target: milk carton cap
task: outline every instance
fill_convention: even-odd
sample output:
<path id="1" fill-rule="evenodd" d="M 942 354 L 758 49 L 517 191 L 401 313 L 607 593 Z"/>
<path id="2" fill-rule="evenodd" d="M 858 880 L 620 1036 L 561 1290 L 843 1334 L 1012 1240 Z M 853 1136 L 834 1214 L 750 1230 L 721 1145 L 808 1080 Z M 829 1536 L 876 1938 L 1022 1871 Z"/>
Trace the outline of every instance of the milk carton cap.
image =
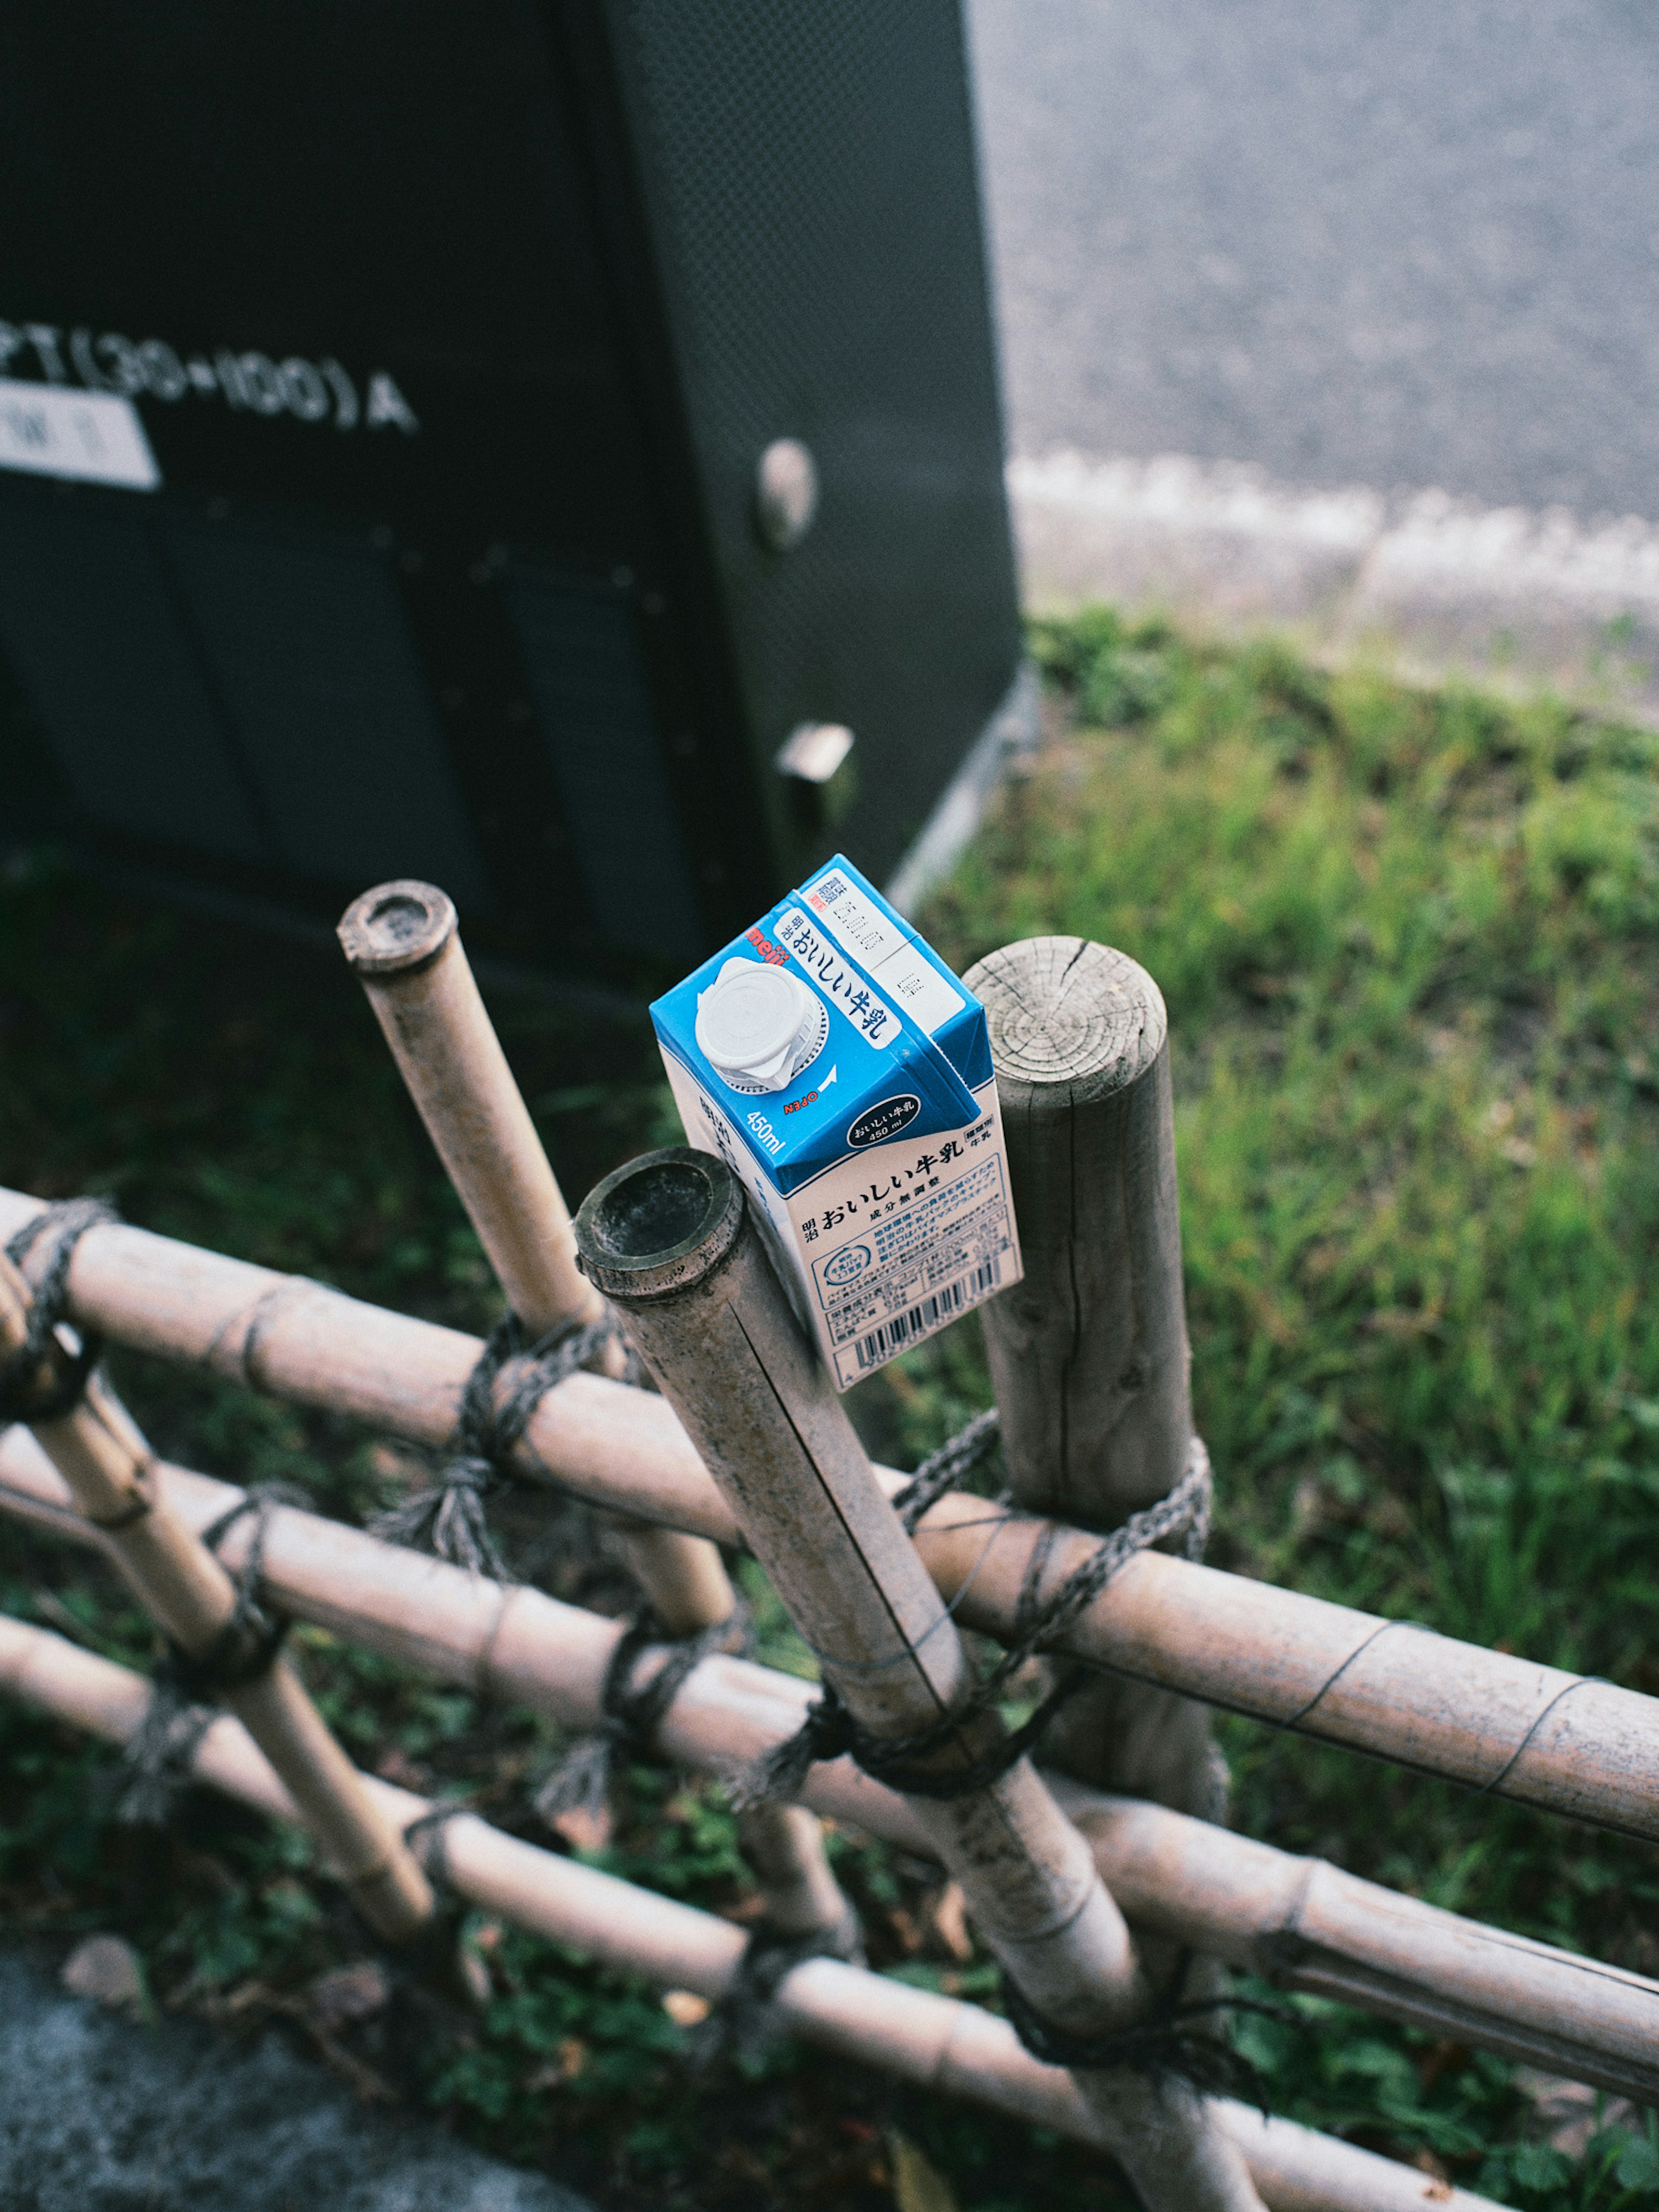
<path id="1" fill-rule="evenodd" d="M 731 1083 L 761 1092 L 784 1088 L 815 1054 L 823 1040 L 820 1002 L 807 984 L 785 969 L 738 957 L 726 960 L 712 986 L 698 994 L 695 1033 L 697 1046 L 717 1071 Z"/>

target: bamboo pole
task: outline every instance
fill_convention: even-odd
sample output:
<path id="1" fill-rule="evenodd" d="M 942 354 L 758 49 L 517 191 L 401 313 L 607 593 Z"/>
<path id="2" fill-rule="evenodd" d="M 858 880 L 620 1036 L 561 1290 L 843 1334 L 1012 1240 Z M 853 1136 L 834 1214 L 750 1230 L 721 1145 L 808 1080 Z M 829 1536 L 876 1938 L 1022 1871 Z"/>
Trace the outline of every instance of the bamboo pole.
<path id="1" fill-rule="evenodd" d="M 994 1711 L 966 1717 L 974 1678 L 957 1630 L 875 1475 L 822 1366 L 803 1339 L 732 1170 L 711 1155 L 677 1149 L 648 1155 L 607 1177 L 585 1201 L 576 1223 L 582 1267 L 626 1314 L 632 1338 L 731 1504 L 759 1561 L 844 1707 L 871 1739 L 898 1751 L 956 1713 L 962 1725 L 925 1756 L 908 1755 L 918 1780 L 901 1789 L 1006 1973 L 1040 2018 L 1073 2038 L 1101 2039 L 1143 2011 L 1147 1996 L 1125 1925 L 1084 1844 L 1027 1759 L 1019 1759 L 994 1780 L 942 1794 L 995 1748 L 1005 1732 Z M 1188 2082 L 1119 2065 L 1074 2071 L 1079 2092 L 1108 2127 L 1113 2150 L 1151 2212 L 1247 2212 L 1261 2204 L 1242 2158 Z"/>
<path id="2" fill-rule="evenodd" d="M 605 1300 L 578 1269 L 570 1214 L 467 963 L 452 901 L 433 885 L 403 878 L 365 892 L 345 911 L 337 933 L 348 961 L 363 988 L 403 1078 L 515 1315 L 533 1340 L 601 1319 Z M 742 1818 L 742 1842 L 766 1892 L 769 1923 L 781 1934 L 852 1940 L 856 1920 L 830 1869 L 816 1820 L 800 1807 L 757 1807 Z M 630 1568 L 671 1637 L 689 1636 L 732 1620 L 738 1602 L 715 1545 L 706 1538 L 632 1519 L 620 1531 Z"/>
<path id="3" fill-rule="evenodd" d="M 578 1270 L 569 1212 L 481 997 L 461 942 L 454 906 L 441 889 L 401 878 L 365 892 L 346 910 L 337 932 L 346 957 L 364 990 L 424 1124 L 514 1311 L 532 1340 L 602 1319 L 605 1300 Z M 717 1550 L 707 1539 L 638 1522 L 625 1532 L 629 1565 L 672 1635 L 692 1633 L 730 1619 L 737 1602 Z"/>
<path id="4" fill-rule="evenodd" d="M 35 1436 L 85 1518 L 98 1528 L 113 1559 L 153 1620 L 184 1653 L 198 1662 L 221 1651 L 238 1613 L 237 1589 L 225 1566 L 149 1483 L 149 1449 L 108 1387 L 94 1374 L 71 1412 L 33 1425 Z M 435 1900 L 426 1878 L 400 1836 L 368 1800 L 358 1777 L 280 1651 L 269 1663 L 218 1695 L 240 1717 L 291 1791 L 308 1825 L 333 1856 L 364 1917 L 389 1942 L 411 1941 L 432 1917 Z M 9 1261 L 0 1256 L 0 1352 L 21 1351 L 27 1340 L 28 1288 Z M 254 1656 L 251 1647 L 228 1656 L 247 1662 Z"/>
<path id="5" fill-rule="evenodd" d="M 1629 1691 L 1159 1553 L 1130 1560 L 1073 1627 L 1060 1648 L 1094 1664 L 1305 1735 L 1650 1842 L 1659 1840 L 1659 1702 Z M 440 1448 L 453 1433 L 462 1391 L 482 1346 L 465 1334 L 369 1305 L 320 1285 L 117 1224 L 93 1227 L 77 1243 L 69 1273 L 70 1317 L 119 1343 L 210 1370 L 292 1401 L 343 1413 L 383 1431 Z M 596 1376 L 577 1373 L 546 1394 L 514 1461 L 519 1471 L 596 1504 L 732 1544 L 741 1540 L 734 1517 L 669 1407 L 659 1399 Z M 927 1516 L 918 1535 L 930 1571 L 963 1626 L 1006 1638 L 1012 1632 L 1026 1564 L 1053 1524 L 1012 1513 L 988 1546 L 981 1504 L 947 1498 Z M 1051 1545 L 1049 1587 L 1093 1548 L 1093 1536 L 1062 1528 Z M 40 1200 L 0 1189 L 0 1237 L 9 1237 L 45 1209 Z M 907 1478 L 878 1468 L 890 1492 Z"/>
<path id="6" fill-rule="evenodd" d="M 1103 1878 L 1127 1915 L 1169 1938 L 1298 1990 L 1330 1996 L 1645 2104 L 1659 2104 L 1659 1984 L 1468 1921 L 1311 1859 L 1300 1858 L 1142 1801 L 1108 1796 L 1063 1777 L 1049 1777 L 1063 1808 L 1089 1842 Z M 622 1626 L 527 1588 L 501 1586 L 295 1508 L 276 1508 L 268 1520 L 262 1554 L 265 1587 L 280 1608 L 415 1669 L 588 1729 L 599 1721 L 603 1681 Z M 692 1672 L 667 1711 L 657 1737 L 663 1755 L 687 1769 L 719 1775 L 761 1758 L 797 1731 L 813 1693 L 811 1685 L 748 1662 L 714 1656 Z M 843 1759 L 813 1767 L 802 1796 L 819 1812 L 927 1857 L 930 1840 L 898 1796 Z M 27 1431 L 0 1435 L 0 1508 L 82 1543 L 101 1543 Z M 161 1463 L 152 1478 L 161 1497 L 190 1528 L 217 1521 L 243 1494 L 230 1486 Z M 239 1528 L 225 1541 L 227 1563 L 240 1566 L 252 1532 Z"/>
<path id="7" fill-rule="evenodd" d="M 775 1993 L 781 2019 L 793 2032 L 841 2057 L 884 2067 L 927 2088 L 965 2098 L 1096 2148 L 1109 2148 L 1103 2125 L 1065 2073 L 1030 2058 L 1005 2022 L 966 2002 L 910 1987 L 839 1961 L 818 1958 L 793 1968 Z M 445 1862 L 454 1887 L 472 1904 L 614 1967 L 717 2000 L 730 1988 L 742 1954 L 743 1936 L 730 1923 L 501 1833 L 474 1815 L 459 1814 L 445 1825 Z M 1489 2200 L 1330 2137 L 1230 2103 L 1217 2103 L 1223 2126 L 1243 2155 L 1270 2212 L 1497 2212 Z M 56 1636 L 0 1616 L 0 1689 L 110 1741 L 126 1742 L 142 1724 L 149 1693 L 143 1679 Z M 295 1820 L 298 1811 L 279 1778 L 238 1723 L 222 1717 L 205 1733 L 192 1757 L 199 1780 L 275 1818 Z M 428 1802 L 368 1776 L 364 1784 L 389 1818 L 401 1826 L 433 1809 Z"/>

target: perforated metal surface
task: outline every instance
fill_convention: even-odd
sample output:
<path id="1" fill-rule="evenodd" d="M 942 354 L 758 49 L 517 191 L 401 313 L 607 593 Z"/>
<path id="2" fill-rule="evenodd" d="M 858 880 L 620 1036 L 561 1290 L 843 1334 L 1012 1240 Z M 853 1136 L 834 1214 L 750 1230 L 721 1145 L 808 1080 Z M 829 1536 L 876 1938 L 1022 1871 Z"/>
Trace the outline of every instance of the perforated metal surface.
<path id="1" fill-rule="evenodd" d="M 867 866 L 890 866 L 1011 678 L 1017 650 L 1014 589 L 1000 476 L 1001 440 L 960 16 L 948 0 L 617 0 L 612 19 L 696 452 L 757 749 L 765 757 L 802 719 L 848 722 L 873 769 L 842 834 Z M 751 522 L 755 470 L 768 442 L 781 435 L 802 438 L 816 457 L 823 488 L 817 521 L 798 550 L 779 556 L 763 547 Z"/>

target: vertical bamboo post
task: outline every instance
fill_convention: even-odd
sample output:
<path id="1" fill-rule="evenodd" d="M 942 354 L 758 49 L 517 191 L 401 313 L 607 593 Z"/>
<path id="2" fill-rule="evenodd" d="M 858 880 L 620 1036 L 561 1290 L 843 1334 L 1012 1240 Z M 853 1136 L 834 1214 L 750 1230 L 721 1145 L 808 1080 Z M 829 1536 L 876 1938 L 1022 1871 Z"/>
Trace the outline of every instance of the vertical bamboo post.
<path id="1" fill-rule="evenodd" d="M 713 1156 L 678 1149 L 649 1155 L 603 1181 L 581 1207 L 575 1230 L 584 1272 L 626 1312 L 635 1340 L 738 1516 L 750 1545 L 837 1695 L 869 1736 L 903 1745 L 965 1706 L 973 1680 L 960 1638 L 774 1276 L 736 1177 Z M 935 1796 L 914 1785 L 907 1801 L 963 1889 L 975 1919 L 1020 1991 L 1045 2020 L 1079 2037 L 1105 2034 L 1134 2017 L 1146 1999 L 1125 1926 L 1083 1843 L 1025 1759 L 962 1796 Z M 1261 2202 L 1211 2108 L 1182 2082 L 1119 2069 L 1079 2072 L 1079 2087 L 1111 2132 L 1114 2151 L 1154 2212 L 1249 2212 Z M 975 1717 L 921 1760 L 929 1783 L 969 1769 L 1002 1738 L 1000 1721 L 993 1711 Z"/>
<path id="2" fill-rule="evenodd" d="M 441 890 L 419 881 L 399 878 L 366 892 L 348 908 L 337 930 L 346 957 L 365 991 L 404 1079 L 514 1311 L 532 1338 L 598 1320 L 604 1300 L 577 1269 L 569 1211 L 483 1002 L 461 943 L 454 905 Z M 673 1635 L 687 1634 L 729 1619 L 737 1601 L 715 1547 L 706 1540 L 636 1522 L 625 1528 L 629 1562 L 655 1610 Z"/>
<path id="3" fill-rule="evenodd" d="M 963 980 L 985 1006 L 1025 1264 L 1024 1279 L 983 1309 L 985 1337 L 1014 1497 L 1022 1508 L 1103 1533 L 1166 1494 L 1185 1471 L 1192 1436 L 1166 1008 L 1153 978 L 1123 953 L 1070 936 L 1024 940 L 987 957 Z M 1211 1743 L 1206 1709 L 1170 1692 L 1106 1677 L 1070 1702 L 1049 1734 L 1051 1760 L 1096 1784 L 1213 1820 L 1224 1811 L 1225 1772 Z"/>
<path id="4" fill-rule="evenodd" d="M 405 878 L 367 891 L 347 909 L 337 931 L 348 961 L 364 988 L 404 1079 L 514 1310 L 533 1337 L 597 1320 L 605 1310 L 602 1296 L 578 1269 L 570 1213 L 477 988 L 461 943 L 454 906 L 440 889 Z M 766 1895 L 769 1923 L 786 1936 L 843 1933 L 854 1925 L 852 1911 L 829 1866 L 817 1818 L 801 1808 L 765 1806 L 742 1816 L 742 1839 Z M 730 1620 L 738 1603 L 715 1544 L 706 1539 L 635 1521 L 620 1524 L 630 1567 L 671 1636 L 689 1635 Z"/>
<path id="5" fill-rule="evenodd" d="M 216 1650 L 237 1610 L 237 1590 L 228 1571 L 178 1513 L 153 1491 L 147 1476 L 153 1455 L 113 1394 L 94 1374 L 73 1411 L 31 1425 L 88 1520 L 103 1531 L 119 1568 L 153 1620 L 182 1651 L 200 1661 Z M 371 1926 L 389 1942 L 411 1942 L 432 1918 L 435 1903 L 428 1882 L 398 1831 L 377 1807 L 281 1653 L 261 1674 L 222 1692 L 221 1702 L 238 1717 L 266 1754 Z M 9 1261 L 0 1256 L 0 1352 L 21 1350 L 27 1342 L 30 1292 L 27 1281 Z"/>

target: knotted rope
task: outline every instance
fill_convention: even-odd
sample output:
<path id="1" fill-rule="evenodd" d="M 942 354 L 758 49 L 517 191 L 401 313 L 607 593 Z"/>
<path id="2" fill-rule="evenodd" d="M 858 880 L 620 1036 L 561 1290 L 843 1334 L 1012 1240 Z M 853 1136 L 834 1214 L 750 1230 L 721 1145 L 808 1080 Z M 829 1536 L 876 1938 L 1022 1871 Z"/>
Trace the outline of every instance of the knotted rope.
<path id="1" fill-rule="evenodd" d="M 672 1638 L 657 1614 L 647 1605 L 629 1622 L 607 1667 L 601 1694 L 601 1727 L 579 1738 L 562 1757 L 538 1789 L 533 1801 L 536 1810 L 550 1826 L 562 1814 L 578 1811 L 597 1820 L 607 1800 L 614 1754 L 623 1747 L 650 1750 L 658 1727 L 686 1679 L 704 1658 L 717 1653 L 746 1656 L 752 1648 L 752 1630 L 746 1608 L 740 1602 L 727 1620 L 678 1638 Z M 654 1671 L 641 1677 L 641 1665 L 653 1654 L 662 1655 Z"/>
<path id="2" fill-rule="evenodd" d="M 1166 1995 L 1141 2019 L 1119 2030 L 1092 2037 L 1072 2033 L 1043 2018 L 1006 1972 L 1000 1988 L 1005 2011 L 1022 2044 L 1039 2060 L 1072 2070 L 1103 2071 L 1127 2069 L 1157 2079 L 1174 2075 L 1203 2094 L 1229 2096 L 1254 2104 L 1267 2117 L 1267 2093 L 1259 2071 L 1248 2057 L 1216 2035 L 1205 2033 L 1199 2022 L 1226 2014 L 1251 2013 L 1305 2033 L 1305 2023 L 1290 2008 L 1235 1996 L 1180 2002 L 1178 1994 L 1193 1962 L 1193 1954 L 1185 1953 L 1170 1978 Z"/>
<path id="3" fill-rule="evenodd" d="M 71 1347 L 64 1334 L 69 1270 L 78 1240 L 92 1227 L 119 1218 L 114 1208 L 99 1199 L 79 1198 L 51 1205 L 17 1231 L 5 1244 L 6 1256 L 22 1272 L 27 1258 L 43 1236 L 51 1238 L 49 1259 L 33 1288 L 23 1344 L 0 1358 L 0 1427 L 15 1422 L 34 1423 L 64 1418 L 77 1406 L 102 1353 L 102 1340 L 89 1330 L 78 1330 L 78 1346 Z"/>
<path id="4" fill-rule="evenodd" d="M 282 1485 L 261 1485 L 252 1489 L 204 1532 L 202 1540 L 214 1554 L 232 1528 L 250 1514 L 257 1517 L 246 1555 L 234 1576 L 234 1607 L 204 1651 L 191 1656 L 169 1639 L 165 1654 L 152 1672 L 153 1693 L 140 1729 L 125 1748 L 126 1779 L 117 1802 L 116 1818 L 125 1825 L 166 1826 L 189 1783 L 195 1754 L 224 1693 L 261 1679 L 275 1663 L 291 1624 L 288 1618 L 267 1608 L 260 1599 L 265 1536 L 270 1511 L 279 1504 L 306 1504 L 306 1498 Z"/>
<path id="5" fill-rule="evenodd" d="M 515 1480 L 511 1457 L 546 1392 L 623 1339 L 616 1312 L 609 1307 L 595 1321 L 569 1326 L 530 1344 L 517 1315 L 509 1312 L 491 1331 L 463 1389 L 456 1431 L 456 1449 L 442 1468 L 437 1482 L 372 1517 L 370 1531 L 389 1540 L 430 1551 L 441 1559 L 504 1583 L 511 1578 L 488 1525 L 488 1500 L 495 1491 Z M 628 1350 L 629 1379 L 635 1379 L 635 1355 Z M 498 1382 L 510 1370 L 509 1388 L 498 1395 Z"/>
<path id="6" fill-rule="evenodd" d="M 794 1967 L 811 1959 L 825 1957 L 861 1966 L 866 1959 L 857 1914 L 850 1905 L 833 1927 L 792 1936 L 763 1923 L 751 1932 L 732 1982 L 708 2017 L 693 2033 L 688 2054 L 694 2067 L 706 2068 L 729 2051 L 742 2063 L 759 2064 L 782 2040 L 783 2028 L 775 1999 L 779 1986 Z"/>
<path id="7" fill-rule="evenodd" d="M 1034 1747 L 1060 1706 L 1083 1685 L 1090 1670 L 1081 1665 L 1070 1668 L 1019 1728 L 1005 1733 L 981 1755 L 940 1772 L 933 1762 L 998 1705 L 1007 1684 L 1026 1662 L 1053 1649 L 1130 1558 L 1184 1532 L 1186 1556 L 1200 1559 L 1209 1530 L 1212 1483 L 1207 1452 L 1194 1436 L 1183 1474 L 1167 1494 L 1108 1534 L 1046 1601 L 1040 1589 L 1060 1528 L 1048 1523 L 1034 1547 L 1017 1604 L 1012 1641 L 963 1704 L 923 1729 L 902 1737 L 874 1735 L 856 1720 L 830 1684 L 825 1684 L 798 1732 L 738 1777 L 732 1793 L 738 1807 L 797 1797 L 813 1764 L 849 1753 L 866 1772 L 905 1795 L 950 1800 L 988 1787 Z M 981 1414 L 927 1461 L 894 1502 L 911 1534 L 928 1508 L 989 1456 L 998 1440 L 995 1410 Z"/>

